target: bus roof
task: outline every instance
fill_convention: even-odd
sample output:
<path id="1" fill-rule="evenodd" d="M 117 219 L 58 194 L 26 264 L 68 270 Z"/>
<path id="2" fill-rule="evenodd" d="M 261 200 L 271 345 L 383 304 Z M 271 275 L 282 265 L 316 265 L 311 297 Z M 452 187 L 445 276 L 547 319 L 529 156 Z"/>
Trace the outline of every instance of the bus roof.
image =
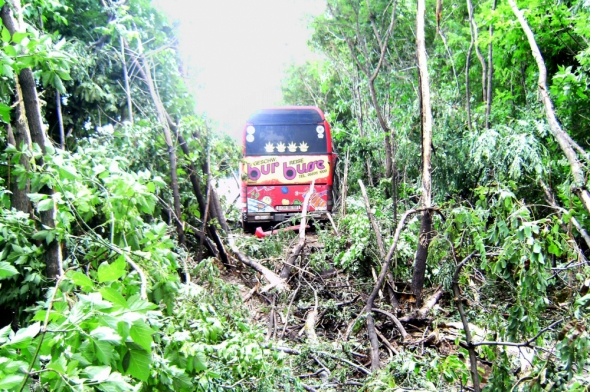
<path id="1" fill-rule="evenodd" d="M 319 108 L 311 106 L 286 106 L 282 107 L 276 107 L 258 110 L 248 118 L 248 123 L 255 125 L 273 125 L 296 124 L 316 124 L 324 121 L 324 114 Z"/>

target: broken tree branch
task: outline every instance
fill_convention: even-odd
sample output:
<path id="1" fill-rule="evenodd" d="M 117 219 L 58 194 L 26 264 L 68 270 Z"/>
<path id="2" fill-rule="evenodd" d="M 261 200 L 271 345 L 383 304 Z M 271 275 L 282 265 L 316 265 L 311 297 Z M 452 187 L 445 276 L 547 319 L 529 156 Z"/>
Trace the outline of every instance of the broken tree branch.
<path id="1" fill-rule="evenodd" d="M 478 392 L 481 390 L 478 370 L 477 369 L 477 354 L 473 345 L 472 344 L 472 338 L 467 318 L 463 307 L 461 295 L 459 287 L 459 275 L 462 268 L 473 256 L 476 252 L 472 252 L 457 266 L 453 276 L 452 283 L 454 298 L 453 298 L 459 312 L 463 327 L 468 348 L 470 363 L 470 368 L 474 390 Z"/>
<path id="2" fill-rule="evenodd" d="M 590 194 L 586 186 L 586 179 L 583 166 L 579 160 L 575 150 L 571 142 L 571 138 L 567 132 L 563 130 L 557 118 L 552 101 L 547 88 L 547 70 L 540 50 L 536 42 L 535 37 L 522 12 L 518 7 L 515 0 L 508 0 L 512 9 L 527 37 L 534 58 L 537 64 L 539 70 L 538 85 L 540 94 L 545 108 L 546 116 L 551 132 L 555 138 L 570 165 L 572 176 L 574 180 L 573 190 L 580 200 L 586 211 L 590 212 Z"/>
<path id="3" fill-rule="evenodd" d="M 305 244 L 306 234 L 305 234 L 307 214 L 309 203 L 310 198 L 314 191 L 315 180 L 314 179 L 310 185 L 309 190 L 305 196 L 302 208 L 302 214 L 300 226 L 299 231 L 299 240 L 297 244 L 293 249 L 287 261 L 283 267 L 279 277 L 287 281 L 291 271 L 291 265 L 295 265 L 295 261 L 301 252 Z"/>
<path id="4" fill-rule="evenodd" d="M 239 251 L 237 247 L 234 242 L 233 236 L 229 235 L 228 238 L 228 242 L 232 251 L 237 258 L 244 264 L 252 268 L 263 275 L 270 284 L 261 289 L 261 292 L 264 292 L 276 287 L 280 291 L 286 290 L 288 292 L 289 288 L 284 279 L 281 278 L 273 272 L 259 263 L 250 259 L 249 257 Z"/>

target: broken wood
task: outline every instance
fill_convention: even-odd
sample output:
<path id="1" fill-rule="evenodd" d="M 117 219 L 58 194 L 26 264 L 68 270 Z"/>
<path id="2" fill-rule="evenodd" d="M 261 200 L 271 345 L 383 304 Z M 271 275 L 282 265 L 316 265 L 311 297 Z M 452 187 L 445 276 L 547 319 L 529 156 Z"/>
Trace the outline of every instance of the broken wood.
<path id="1" fill-rule="evenodd" d="M 286 281 L 289 277 L 292 267 L 290 266 L 294 265 L 305 244 L 305 232 L 307 213 L 310 198 L 314 191 L 315 180 L 314 179 L 310 185 L 309 190 L 305 196 L 302 208 L 302 214 L 299 231 L 299 240 L 297 244 L 293 249 L 287 261 L 284 265 L 280 274 L 280 278 L 284 279 Z"/>
<path id="2" fill-rule="evenodd" d="M 590 193 L 586 187 L 586 178 L 587 173 L 584 172 L 584 167 L 580 161 L 571 141 L 572 140 L 568 133 L 563 130 L 557 118 L 554 108 L 547 86 L 547 70 L 540 50 L 537 44 L 533 33 L 525 18 L 523 13 L 518 7 L 515 0 L 508 0 L 512 9 L 527 37 L 534 58 L 537 64 L 539 70 L 538 83 L 539 90 L 545 109 L 547 121 L 549 125 L 550 130 L 570 164 L 571 172 L 574 182 L 572 189 L 579 199 L 586 211 L 590 212 Z"/>
<path id="3" fill-rule="evenodd" d="M 393 254 L 395 253 L 401 232 L 405 224 L 406 219 L 413 214 L 425 210 L 425 208 L 419 208 L 406 211 L 402 216 L 395 232 L 393 243 L 391 246 L 382 266 L 380 274 L 364 309 L 359 315 L 357 319 L 366 312 L 370 312 L 373 308 L 374 301 L 384 281 L 388 271 Z M 376 334 L 374 331 L 369 330 L 369 333 L 373 351 L 375 346 L 375 342 L 377 342 L 377 351 L 378 349 L 378 342 Z M 372 368 L 379 368 L 378 358 L 372 357 Z M 347 333 L 347 337 L 348 337 L 352 328 L 356 322 L 356 320 L 350 324 Z"/>
<path id="4" fill-rule="evenodd" d="M 317 345 L 319 341 L 317 335 L 315 331 L 315 325 L 317 320 L 318 312 L 318 301 L 317 292 L 312 286 L 309 282 L 305 281 L 312 290 L 314 294 L 315 305 L 312 310 L 308 313 L 305 324 L 304 329 L 307 336 L 308 342 L 311 345 Z"/>
<path id="5" fill-rule="evenodd" d="M 405 339 L 407 337 L 407 333 L 405 329 L 397 317 L 391 313 L 388 312 L 377 308 L 373 308 L 372 311 L 385 315 L 391 319 L 402 336 L 402 339 Z"/>
<path id="6" fill-rule="evenodd" d="M 288 291 L 289 288 L 285 280 L 281 278 L 273 272 L 259 263 L 251 259 L 240 251 L 237 247 L 234 242 L 233 236 L 229 236 L 228 241 L 230 248 L 239 261 L 248 266 L 252 268 L 263 275 L 264 277 L 270 284 L 264 287 L 260 290 L 261 294 L 275 287 L 278 291 Z"/>
<path id="7" fill-rule="evenodd" d="M 410 314 L 403 317 L 398 320 L 403 323 L 407 323 L 415 321 L 422 321 L 426 320 L 428 315 L 431 310 L 436 304 L 442 296 L 444 292 L 440 285 L 435 292 L 425 301 L 422 307 L 416 310 Z"/>

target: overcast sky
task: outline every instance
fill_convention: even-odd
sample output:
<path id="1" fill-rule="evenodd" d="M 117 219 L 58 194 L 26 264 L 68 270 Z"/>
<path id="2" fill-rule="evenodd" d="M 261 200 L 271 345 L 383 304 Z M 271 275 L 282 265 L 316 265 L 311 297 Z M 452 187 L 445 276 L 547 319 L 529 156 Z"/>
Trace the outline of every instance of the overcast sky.
<path id="1" fill-rule="evenodd" d="M 306 44 L 311 33 L 307 28 L 308 16 L 322 13 L 325 6 L 324 0 L 154 0 L 174 20 L 179 21 L 180 47 L 190 71 L 192 83 L 197 97 L 197 111 L 206 113 L 208 117 L 219 123 L 220 129 L 234 136 L 239 135 L 242 126 L 251 113 L 258 109 L 279 104 L 281 99 L 280 83 L 285 68 L 290 62 L 302 63 L 313 56 Z"/>

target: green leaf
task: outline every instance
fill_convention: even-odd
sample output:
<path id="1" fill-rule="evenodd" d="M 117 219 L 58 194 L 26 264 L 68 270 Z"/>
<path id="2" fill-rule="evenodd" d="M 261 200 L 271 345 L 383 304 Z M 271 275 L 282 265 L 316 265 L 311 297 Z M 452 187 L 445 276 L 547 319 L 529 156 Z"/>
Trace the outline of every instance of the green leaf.
<path id="1" fill-rule="evenodd" d="M 121 337 L 112 329 L 108 327 L 100 326 L 91 331 L 90 334 L 93 338 L 103 342 L 110 342 L 116 344 L 121 343 Z"/>
<path id="2" fill-rule="evenodd" d="M 54 359 L 48 364 L 46 365 L 47 369 L 51 369 L 55 371 L 60 374 L 65 374 L 66 372 L 66 367 L 67 365 L 65 356 L 61 356 L 56 359 Z"/>
<path id="3" fill-rule="evenodd" d="M 102 283 L 116 280 L 120 278 L 126 274 L 126 263 L 122 254 L 116 261 L 110 264 L 106 262 L 101 263 L 98 269 L 98 281 Z"/>
<path id="4" fill-rule="evenodd" d="M 137 320 L 132 323 L 129 334 L 135 343 L 136 343 L 147 351 L 151 353 L 152 334 L 153 336 L 154 332 L 143 320 Z"/>
<path id="5" fill-rule="evenodd" d="M 6 376 L 4 378 L 0 379 L 0 390 L 10 390 L 16 386 L 22 383 L 23 379 L 24 379 L 24 375 L 18 374 L 14 374 Z"/>
<path id="6" fill-rule="evenodd" d="M 62 166 L 64 167 L 59 167 L 58 172 L 59 170 L 60 177 L 64 179 L 77 179 L 79 176 L 75 167 L 71 166 Z"/>
<path id="7" fill-rule="evenodd" d="M 80 286 L 84 288 L 92 288 L 94 285 L 91 279 L 89 278 L 84 274 L 78 271 L 73 272 L 67 274 L 67 275 L 72 281 L 75 285 Z"/>
<path id="8" fill-rule="evenodd" d="M 105 381 L 109 378 L 111 371 L 111 366 L 90 366 L 84 369 L 84 370 L 87 375 L 90 379 L 92 381 L 100 383 Z"/>
<path id="9" fill-rule="evenodd" d="M 37 204 L 37 209 L 39 212 L 46 211 L 47 211 L 53 208 L 54 206 L 54 202 L 52 198 L 48 198 L 41 201 Z"/>
<path id="10" fill-rule="evenodd" d="M 4 43 L 9 43 L 11 39 L 11 37 L 10 33 L 6 27 L 3 27 L 1 33 L 1 38 Z"/>
<path id="11" fill-rule="evenodd" d="M 55 87 L 60 93 L 65 94 L 67 93 L 62 81 L 56 74 L 54 74 L 53 83 Z M 61 175 L 61 170 L 60 173 Z"/>
<path id="12" fill-rule="evenodd" d="M 9 336 L 12 331 L 12 328 L 10 324 L 0 329 L 0 345 L 7 341 Z"/>
<path id="13" fill-rule="evenodd" d="M 15 335 L 6 346 L 13 346 L 19 348 L 24 348 L 28 346 L 30 342 L 40 331 L 40 321 L 31 325 L 26 328 L 18 330 Z"/>
<path id="14" fill-rule="evenodd" d="M 15 32 L 12 37 L 12 41 L 17 44 L 21 43 L 23 39 L 29 35 L 28 33 L 20 32 Z"/>
<path id="15" fill-rule="evenodd" d="M 10 123 L 10 114 L 11 110 L 10 106 L 6 105 L 7 104 L 0 103 L 0 117 L 2 120 L 3 121 L 7 123 Z"/>
<path id="16" fill-rule="evenodd" d="M 0 262 L 0 280 L 12 276 L 19 274 L 18 270 L 13 266 L 7 262 L 2 261 L 4 262 Z"/>
<path id="17" fill-rule="evenodd" d="M 108 341 L 96 340 L 92 339 L 95 348 L 95 352 L 96 356 L 101 363 L 108 365 L 111 363 L 113 356 L 114 349 L 112 345 Z"/>
<path id="18" fill-rule="evenodd" d="M 49 230 L 40 230 L 32 235 L 32 237 L 34 240 L 41 241 L 46 241 L 47 239 L 51 237 L 51 240 L 47 242 L 50 243 L 54 236 L 51 236 L 49 235 L 53 233 Z"/>
<path id="19" fill-rule="evenodd" d="M 130 375 L 142 381 L 147 381 L 150 373 L 151 356 L 147 351 L 141 350 L 130 349 L 126 354 L 123 361 L 123 368 L 126 374 Z"/>
<path id="20" fill-rule="evenodd" d="M 113 303 L 114 304 L 119 305 L 124 308 L 129 308 L 127 302 L 123 296 L 116 290 L 110 287 L 104 287 L 100 289 L 100 293 L 102 294 L 103 298 Z"/>
<path id="21" fill-rule="evenodd" d="M 205 355 L 203 351 L 198 351 L 193 357 L 193 364 L 194 368 L 198 373 L 207 369 L 207 360 Z"/>
<path id="22" fill-rule="evenodd" d="M 27 196 L 31 201 L 35 203 L 47 198 L 48 198 L 48 196 L 44 194 L 34 193 L 31 193 L 27 194 Z"/>

